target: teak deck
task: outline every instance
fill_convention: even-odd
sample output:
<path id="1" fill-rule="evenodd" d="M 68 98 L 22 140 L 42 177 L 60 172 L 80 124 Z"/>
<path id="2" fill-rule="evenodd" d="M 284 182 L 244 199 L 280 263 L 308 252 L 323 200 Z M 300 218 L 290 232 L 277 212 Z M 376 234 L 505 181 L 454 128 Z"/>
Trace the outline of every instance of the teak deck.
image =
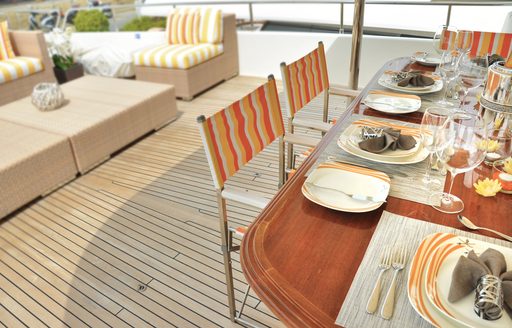
<path id="1" fill-rule="evenodd" d="M 228 319 L 222 258 L 220 251 L 216 200 L 210 174 L 195 121 L 199 114 L 210 115 L 251 91 L 265 80 L 257 78 L 237 77 L 216 87 L 192 101 L 178 103 L 179 115 L 178 120 L 132 145 L 99 167 L 46 197 L 35 202 L 0 222 L 0 327 L 79 327 L 83 326 L 100 327 L 148 326 L 169 327 L 234 327 Z M 277 191 L 277 146 L 275 143 L 229 181 L 231 185 L 256 191 L 269 198 Z M 282 325 L 255 296 L 251 296 L 244 311 L 245 316 L 265 326 L 277 327 Z M 249 207 L 230 203 L 228 210 L 231 220 L 239 224 L 249 224 L 258 213 Z M 246 284 L 236 256 L 235 271 L 237 298 L 241 300 Z M 345 106 L 345 97 L 331 97 L 331 117 L 336 117 Z M 321 119 L 321 110 L 317 109 L 300 114 Z M 321 100 L 312 107 L 321 106 Z"/>

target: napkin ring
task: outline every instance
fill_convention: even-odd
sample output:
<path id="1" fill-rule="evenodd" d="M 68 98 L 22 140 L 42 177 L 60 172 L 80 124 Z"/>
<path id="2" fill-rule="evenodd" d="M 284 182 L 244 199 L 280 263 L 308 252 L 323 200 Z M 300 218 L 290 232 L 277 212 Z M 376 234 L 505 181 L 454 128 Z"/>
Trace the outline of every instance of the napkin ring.
<path id="1" fill-rule="evenodd" d="M 502 315 L 504 298 L 501 278 L 488 274 L 481 277 L 478 281 L 475 298 L 474 309 L 475 313 L 481 318 L 485 320 L 495 320 L 500 319 Z"/>
<path id="2" fill-rule="evenodd" d="M 375 138 L 381 137 L 383 133 L 383 129 L 381 128 L 367 126 L 363 126 L 361 132 L 361 136 L 362 140 L 374 139 Z"/>

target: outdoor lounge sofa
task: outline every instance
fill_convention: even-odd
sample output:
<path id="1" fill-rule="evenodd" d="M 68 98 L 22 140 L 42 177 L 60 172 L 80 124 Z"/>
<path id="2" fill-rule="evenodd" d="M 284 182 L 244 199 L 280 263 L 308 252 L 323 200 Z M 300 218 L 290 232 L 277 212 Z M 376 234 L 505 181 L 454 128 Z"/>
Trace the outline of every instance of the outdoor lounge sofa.
<path id="1" fill-rule="evenodd" d="M 34 86 L 41 82 L 56 82 L 53 70 L 53 63 L 48 53 L 43 33 L 34 31 L 10 31 L 9 36 L 16 58 L 0 61 L 0 106 L 21 98 L 31 94 Z"/>
<path id="2" fill-rule="evenodd" d="M 239 71 L 238 49 L 235 14 L 225 14 L 221 16 L 222 25 L 220 29 L 220 42 L 202 42 L 194 44 L 165 44 L 136 52 L 134 58 L 136 79 L 146 81 L 170 84 L 175 85 L 176 96 L 187 100 L 191 100 L 194 96 L 218 83 L 237 75 Z M 204 11 L 202 11 L 201 19 L 204 19 Z M 170 35 L 168 30 L 166 36 Z"/>

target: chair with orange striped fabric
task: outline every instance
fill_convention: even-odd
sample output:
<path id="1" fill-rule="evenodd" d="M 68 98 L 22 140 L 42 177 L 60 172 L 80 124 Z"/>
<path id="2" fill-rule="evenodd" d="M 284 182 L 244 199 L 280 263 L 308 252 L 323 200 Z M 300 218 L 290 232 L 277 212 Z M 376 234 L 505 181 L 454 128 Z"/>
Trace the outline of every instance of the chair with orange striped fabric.
<path id="1" fill-rule="evenodd" d="M 209 165 L 217 195 L 221 235 L 221 246 L 225 268 L 229 307 L 231 320 L 247 325 L 247 322 L 240 317 L 249 291 L 249 287 L 244 297 L 240 311 L 236 311 L 231 260 L 231 252 L 238 251 L 240 246 L 233 246 L 233 234 L 243 237 L 246 227 L 230 227 L 226 211 L 226 200 L 233 201 L 246 204 L 258 209 L 263 209 L 267 204 L 269 200 L 245 191 L 226 187 L 225 182 L 253 158 L 277 139 L 279 143 L 279 181 L 281 186 L 284 181 L 284 142 L 293 142 L 307 146 L 306 138 L 286 135 L 282 118 L 276 85 L 274 78 L 270 76 L 268 81 L 246 96 L 208 118 L 200 115 L 197 119 L 206 155 Z"/>
<path id="2" fill-rule="evenodd" d="M 326 57 L 323 43 L 319 42 L 318 47 L 303 57 L 290 64 L 281 63 L 281 70 L 287 104 L 288 128 L 289 133 L 294 134 L 294 127 L 301 127 L 319 131 L 323 134 L 329 130 L 332 125 L 328 121 L 329 94 L 333 94 L 350 97 L 357 97 L 358 91 L 344 89 L 338 88 L 334 90 L 330 87 L 327 69 Z M 296 116 L 297 113 L 311 103 L 311 101 L 323 94 L 323 117 L 322 121 L 313 121 L 309 119 L 302 119 Z M 287 171 L 291 171 L 294 169 L 295 155 L 293 151 L 293 144 L 289 144 L 287 152 Z"/>
<path id="3" fill-rule="evenodd" d="M 508 58 L 512 51 L 512 33 L 503 33 L 489 32 L 473 31 L 473 36 L 471 48 L 469 53 L 471 57 L 479 56 L 497 54 L 504 58 Z M 446 31 L 450 33 L 443 33 L 440 45 L 441 50 L 454 50 L 457 40 L 456 33 L 451 31 Z"/>

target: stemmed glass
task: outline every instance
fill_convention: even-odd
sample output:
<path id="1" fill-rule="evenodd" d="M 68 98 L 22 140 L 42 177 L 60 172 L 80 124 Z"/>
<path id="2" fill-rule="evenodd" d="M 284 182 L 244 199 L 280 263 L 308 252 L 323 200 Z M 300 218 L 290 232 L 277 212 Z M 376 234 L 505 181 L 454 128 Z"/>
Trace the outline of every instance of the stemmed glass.
<path id="1" fill-rule="evenodd" d="M 449 85 L 452 81 L 456 79 L 458 75 L 458 67 L 459 61 L 458 52 L 454 50 L 450 51 L 447 51 L 443 53 L 438 69 L 438 72 L 441 76 L 443 80 L 443 84 L 444 88 L 443 98 L 438 102 L 438 105 L 451 107 L 455 105 L 447 100 L 447 96 L 449 89 Z"/>
<path id="2" fill-rule="evenodd" d="M 469 54 L 465 54 L 460 57 L 458 68 L 458 80 L 463 90 L 464 94 L 461 101 L 460 106 L 461 111 L 465 104 L 466 98 L 470 90 L 472 90 L 480 86 L 485 80 L 487 74 L 488 66 L 488 59 L 486 55 L 480 56 L 470 57 Z"/>
<path id="3" fill-rule="evenodd" d="M 457 33 L 456 41 L 456 45 L 455 47 L 461 54 L 465 54 L 469 52 L 471 49 L 473 41 L 473 31 L 467 30 L 459 30 Z"/>
<path id="4" fill-rule="evenodd" d="M 438 135 L 440 142 L 445 142 L 449 145 L 437 153 L 439 159 L 451 174 L 450 186 L 448 192 L 440 192 L 432 194 L 429 199 L 431 205 L 436 209 L 442 212 L 451 214 L 461 212 L 464 208 L 464 202 L 459 198 L 451 194 L 454 180 L 457 174 L 470 171 L 477 167 L 485 158 L 487 151 L 488 135 L 485 123 L 482 117 L 478 114 L 472 114 L 466 113 L 459 117 L 456 113 L 453 115 L 448 123 L 443 128 Z"/>
<path id="5" fill-rule="evenodd" d="M 420 133 L 423 146 L 428 150 L 430 154 L 425 173 L 421 179 L 422 183 L 431 189 L 439 189 L 441 185 L 440 181 L 431 177 L 431 171 L 433 163 L 433 158 L 435 153 L 441 150 L 441 148 L 446 146 L 446 143 L 442 144 L 442 138 L 438 137 L 445 124 L 447 124 L 450 118 L 445 108 L 439 107 L 430 107 L 425 110 L 420 127 Z"/>
<path id="6" fill-rule="evenodd" d="M 433 46 L 435 51 L 440 55 L 447 51 L 454 50 L 454 44 L 457 32 L 457 29 L 453 26 L 445 25 L 441 25 L 437 30 L 433 38 Z"/>

